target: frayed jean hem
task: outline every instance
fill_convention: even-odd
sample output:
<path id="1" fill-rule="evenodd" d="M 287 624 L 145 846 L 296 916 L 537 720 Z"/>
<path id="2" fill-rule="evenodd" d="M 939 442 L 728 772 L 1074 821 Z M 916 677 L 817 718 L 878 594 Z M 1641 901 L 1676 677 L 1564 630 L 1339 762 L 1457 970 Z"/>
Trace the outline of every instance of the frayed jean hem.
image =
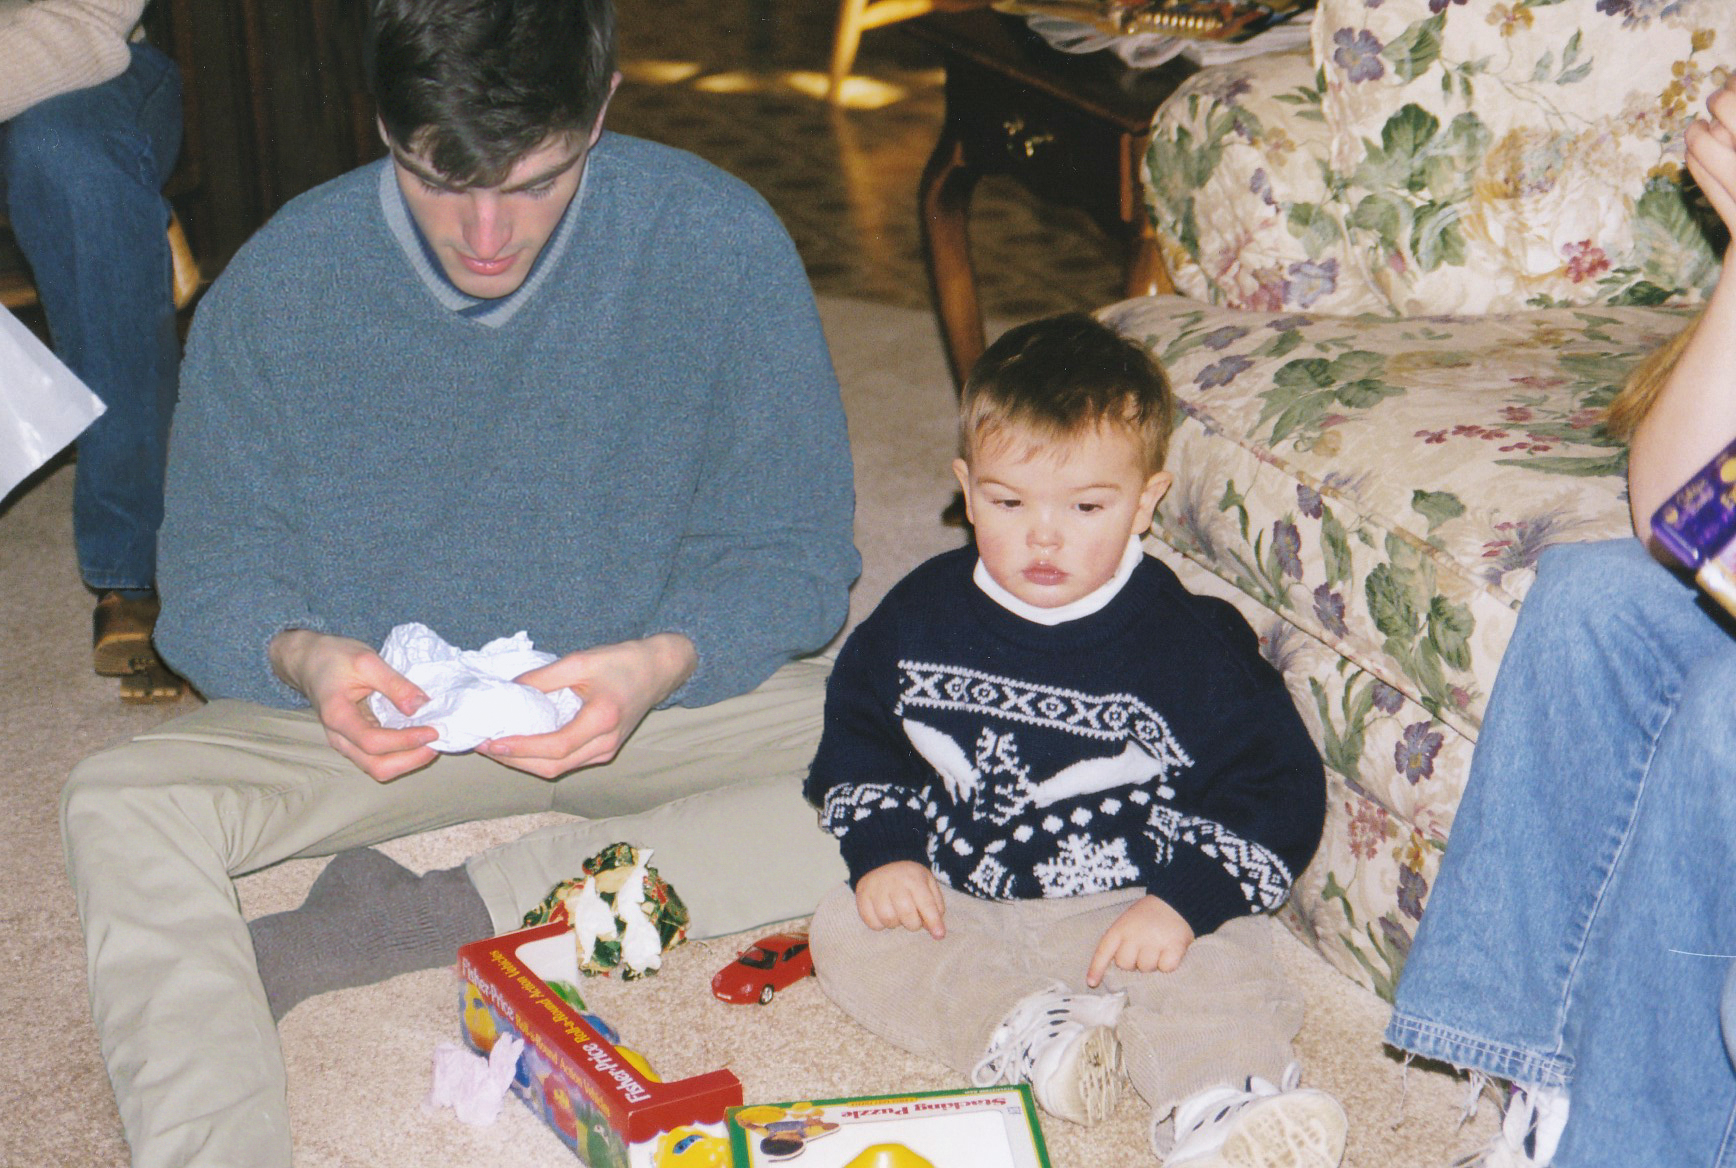
<path id="1" fill-rule="evenodd" d="M 1498 1042 L 1452 1027 L 1395 1012 L 1384 1033 L 1385 1043 L 1410 1054 L 1445 1062 L 1459 1069 L 1526 1086 L 1566 1090 L 1572 1077 L 1573 1061 L 1558 1055 L 1543 1054 Z"/>

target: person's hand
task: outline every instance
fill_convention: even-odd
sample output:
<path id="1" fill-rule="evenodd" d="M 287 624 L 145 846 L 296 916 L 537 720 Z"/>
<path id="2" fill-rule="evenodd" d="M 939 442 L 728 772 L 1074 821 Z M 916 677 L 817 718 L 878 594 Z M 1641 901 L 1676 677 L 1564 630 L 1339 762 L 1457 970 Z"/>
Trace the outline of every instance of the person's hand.
<path id="1" fill-rule="evenodd" d="M 304 630 L 286 630 L 272 639 L 267 653 L 276 676 L 306 697 L 325 730 L 329 744 L 377 782 L 387 782 L 428 764 L 437 754 L 428 744 L 438 739 L 438 731 L 431 727 L 384 729 L 367 705 L 368 696 L 378 691 L 407 716 L 427 702 L 428 695 L 386 664 L 369 646 L 352 639 Z"/>
<path id="2" fill-rule="evenodd" d="M 1110 965 L 1126 971 L 1155 972 L 1172 972 L 1178 967 L 1195 937 L 1192 926 L 1165 901 L 1153 895 L 1146 895 L 1123 912 L 1104 934 L 1093 955 L 1086 974 L 1086 985 L 1096 989 Z"/>
<path id="3" fill-rule="evenodd" d="M 1709 97 L 1706 116 L 1690 125 L 1685 136 L 1687 164 L 1692 175 L 1727 228 L 1736 231 L 1736 76 Z"/>
<path id="4" fill-rule="evenodd" d="M 515 679 L 544 692 L 571 687 L 583 701 L 579 713 L 563 727 L 546 734 L 502 737 L 482 744 L 478 751 L 504 764 L 551 781 L 578 768 L 610 762 L 649 711 L 673 693 L 691 676 L 698 662 L 695 646 L 683 635 L 666 633 L 572 653 Z"/>
<path id="5" fill-rule="evenodd" d="M 937 940 L 944 938 L 944 905 L 938 880 L 926 866 L 912 861 L 895 861 L 871 870 L 857 881 L 856 902 L 861 919 L 870 929 L 881 930 L 900 926 L 911 931 L 926 930 Z"/>

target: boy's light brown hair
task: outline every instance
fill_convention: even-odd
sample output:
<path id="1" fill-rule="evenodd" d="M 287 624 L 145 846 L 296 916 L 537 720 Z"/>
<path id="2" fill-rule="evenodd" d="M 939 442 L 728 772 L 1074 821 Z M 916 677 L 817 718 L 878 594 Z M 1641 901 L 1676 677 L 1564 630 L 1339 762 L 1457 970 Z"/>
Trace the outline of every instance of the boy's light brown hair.
<path id="1" fill-rule="evenodd" d="M 1001 336 L 976 362 L 960 396 L 960 442 L 962 455 L 968 463 L 984 441 L 1011 433 L 1044 442 L 1058 442 L 1085 436 L 1102 427 L 1124 430 L 1137 440 L 1147 476 L 1163 469 L 1174 417 L 1174 400 L 1166 374 L 1142 347 L 1086 313 L 1067 313 L 1019 325 Z"/>

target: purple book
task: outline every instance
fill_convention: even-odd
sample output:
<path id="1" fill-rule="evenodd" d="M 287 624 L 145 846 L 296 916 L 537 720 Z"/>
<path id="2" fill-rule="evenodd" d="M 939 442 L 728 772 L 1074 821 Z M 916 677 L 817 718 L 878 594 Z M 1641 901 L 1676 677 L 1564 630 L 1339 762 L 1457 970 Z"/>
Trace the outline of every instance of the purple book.
<path id="1" fill-rule="evenodd" d="M 1699 584 L 1723 606 L 1736 614 L 1736 442 L 1732 442 L 1659 507 L 1652 517 L 1651 528 L 1661 545 L 1684 565 L 1694 570 Z"/>

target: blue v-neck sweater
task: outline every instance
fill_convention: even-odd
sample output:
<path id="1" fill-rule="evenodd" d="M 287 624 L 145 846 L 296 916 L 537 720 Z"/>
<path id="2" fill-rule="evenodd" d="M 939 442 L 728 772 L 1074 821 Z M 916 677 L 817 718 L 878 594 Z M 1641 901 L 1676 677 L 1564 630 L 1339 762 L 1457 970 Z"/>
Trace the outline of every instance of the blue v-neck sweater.
<path id="1" fill-rule="evenodd" d="M 788 659 L 821 646 L 841 624 L 859 560 L 851 543 L 852 478 L 839 394 L 805 274 L 776 216 L 748 187 L 689 154 L 608 133 L 589 156 L 580 191 L 521 291 L 497 303 L 469 300 L 440 278 L 412 229 L 385 162 L 363 167 L 293 201 L 240 251 L 202 303 L 189 341 L 172 449 L 159 578 L 164 601 L 157 637 L 164 658 L 206 694 L 292 707 L 304 701 L 270 674 L 265 647 L 280 630 L 307 627 L 378 644 L 396 623 L 418 620 L 465 648 L 524 628 L 539 647 L 556 654 L 665 631 L 686 634 L 698 648 L 699 670 L 671 700 L 698 706 L 750 689 Z"/>

